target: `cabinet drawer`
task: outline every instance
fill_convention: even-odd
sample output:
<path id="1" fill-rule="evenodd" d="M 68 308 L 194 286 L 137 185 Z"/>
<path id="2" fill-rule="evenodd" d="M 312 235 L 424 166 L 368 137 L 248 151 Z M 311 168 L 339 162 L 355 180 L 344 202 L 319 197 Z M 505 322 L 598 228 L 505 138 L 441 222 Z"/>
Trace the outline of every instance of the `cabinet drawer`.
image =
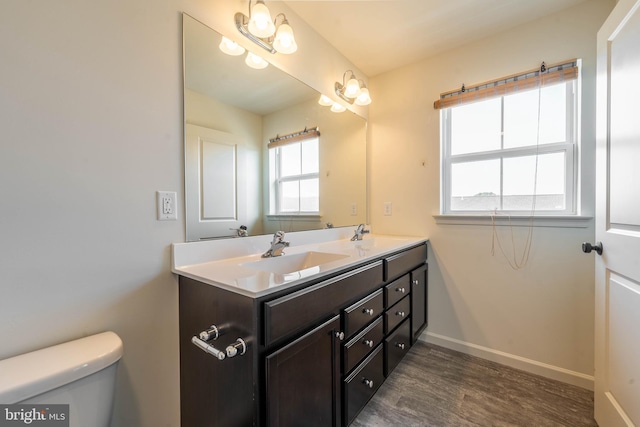
<path id="1" fill-rule="evenodd" d="M 388 376 L 409 350 L 411 346 L 411 340 L 410 323 L 407 318 L 396 331 L 385 340 L 385 354 L 386 352 L 385 376 Z"/>
<path id="2" fill-rule="evenodd" d="M 265 303 L 264 310 L 265 344 L 268 345 L 294 333 L 303 331 L 333 314 L 338 314 L 341 307 L 381 286 L 382 282 L 383 270 L 382 262 L 379 261 L 338 276 Z"/>
<path id="3" fill-rule="evenodd" d="M 403 320 L 408 319 L 411 311 L 411 301 L 409 296 L 406 296 L 400 301 L 385 312 L 385 332 L 387 334 L 395 329 Z"/>
<path id="4" fill-rule="evenodd" d="M 352 305 L 344 310 L 344 332 L 346 337 L 349 337 L 361 329 L 377 317 L 383 313 L 384 309 L 383 292 L 381 288 L 379 290 Z"/>
<path id="5" fill-rule="evenodd" d="M 410 274 L 406 274 L 398 279 L 387 285 L 386 285 L 384 290 L 385 294 L 386 308 L 393 306 L 397 302 L 405 296 L 410 293 L 411 286 Z"/>
<path id="6" fill-rule="evenodd" d="M 384 269 L 385 273 L 384 278 L 385 281 L 394 279 L 406 273 L 424 263 L 427 258 L 427 248 L 424 244 L 419 246 L 389 257 L 384 260 Z"/>
<path id="7" fill-rule="evenodd" d="M 361 410 L 375 393 L 384 380 L 383 363 L 383 346 L 379 345 L 371 354 L 350 376 L 345 379 L 345 385 L 344 394 L 345 398 L 346 418 L 345 426 L 350 424 Z"/>
<path id="8" fill-rule="evenodd" d="M 380 315 L 373 323 L 347 343 L 344 347 L 344 372 L 347 373 L 355 366 L 370 352 L 383 341 L 384 336 L 383 319 Z"/>

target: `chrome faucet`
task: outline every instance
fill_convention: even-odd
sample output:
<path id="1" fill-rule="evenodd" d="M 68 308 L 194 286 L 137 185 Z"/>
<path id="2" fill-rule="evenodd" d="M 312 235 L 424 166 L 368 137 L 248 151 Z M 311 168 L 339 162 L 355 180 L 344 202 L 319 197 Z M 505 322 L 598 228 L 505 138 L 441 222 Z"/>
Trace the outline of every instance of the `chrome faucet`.
<path id="1" fill-rule="evenodd" d="M 246 226 L 245 225 L 241 225 L 238 229 L 230 228 L 230 230 L 232 230 L 236 232 L 235 238 L 236 237 L 248 237 L 248 230 Z"/>
<path id="2" fill-rule="evenodd" d="M 277 231 L 274 235 L 271 245 L 270 249 L 265 252 L 262 256 L 262 258 L 276 257 L 282 255 L 284 247 L 289 247 L 290 243 L 284 240 L 285 233 L 282 231 Z"/>
<path id="3" fill-rule="evenodd" d="M 358 241 L 362 240 L 363 234 L 367 234 L 370 233 L 370 230 L 365 230 L 365 225 L 363 224 L 359 224 L 356 230 L 354 235 L 351 239 L 351 241 Z"/>

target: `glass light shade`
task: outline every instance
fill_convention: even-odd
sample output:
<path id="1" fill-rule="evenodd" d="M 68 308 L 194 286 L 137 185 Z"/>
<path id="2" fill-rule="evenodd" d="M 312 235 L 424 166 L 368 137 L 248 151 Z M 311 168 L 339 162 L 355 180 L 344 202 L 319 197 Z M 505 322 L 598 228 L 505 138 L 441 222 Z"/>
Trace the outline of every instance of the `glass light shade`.
<path id="1" fill-rule="evenodd" d="M 245 49 L 237 43 L 223 36 L 219 47 L 221 51 L 229 55 L 235 56 L 242 55 L 245 51 Z"/>
<path id="2" fill-rule="evenodd" d="M 267 38 L 272 36 L 275 32 L 275 26 L 271 18 L 270 13 L 263 1 L 260 0 L 252 7 L 250 21 L 249 19 L 248 29 L 251 34 L 261 38 Z"/>
<path id="3" fill-rule="evenodd" d="M 330 109 L 333 112 L 340 113 L 346 111 L 346 108 L 340 104 L 338 103 L 333 103 L 333 104 Z"/>
<path id="4" fill-rule="evenodd" d="M 364 87 L 360 89 L 360 93 L 357 97 L 355 101 L 355 104 L 361 106 L 365 106 L 370 104 L 371 100 L 368 89 Z"/>
<path id="5" fill-rule="evenodd" d="M 261 57 L 251 52 L 248 52 L 245 62 L 249 67 L 256 69 L 262 69 L 266 68 L 269 64 L 268 62 Z"/>
<path id="6" fill-rule="evenodd" d="M 334 103 L 335 102 L 325 95 L 321 95 L 320 100 L 319 98 L 318 103 L 322 106 L 332 106 Z"/>
<path id="7" fill-rule="evenodd" d="M 356 98 L 358 95 L 360 91 L 360 85 L 358 81 L 354 78 L 352 77 L 346 84 L 344 92 L 344 95 L 349 98 Z"/>
<path id="8" fill-rule="evenodd" d="M 273 45 L 276 51 L 285 54 L 289 54 L 294 53 L 297 49 L 297 45 L 293 33 L 291 26 L 285 21 L 278 27 Z"/>

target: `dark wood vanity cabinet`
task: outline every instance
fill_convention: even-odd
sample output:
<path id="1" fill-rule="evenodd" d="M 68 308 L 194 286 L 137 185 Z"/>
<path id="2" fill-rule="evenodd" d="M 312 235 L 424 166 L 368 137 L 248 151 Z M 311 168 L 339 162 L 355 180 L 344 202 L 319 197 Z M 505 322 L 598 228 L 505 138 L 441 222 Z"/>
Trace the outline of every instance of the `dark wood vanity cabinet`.
<path id="1" fill-rule="evenodd" d="M 346 426 L 351 423 L 391 372 L 398 364 L 427 325 L 427 247 L 425 243 L 371 261 L 337 274 L 257 298 L 241 295 L 180 276 L 181 426 Z M 192 337 L 215 322 L 222 326 L 221 337 L 210 344 L 223 348 L 241 336 L 249 344 L 245 354 L 218 360 L 190 343 Z"/>
<path id="2" fill-rule="evenodd" d="M 417 340 L 428 324 L 427 308 L 428 304 L 428 265 L 425 264 L 411 272 L 411 308 L 412 312 L 411 319 L 411 343 L 413 344 Z"/>
<path id="3" fill-rule="evenodd" d="M 299 338 L 266 356 L 266 389 L 267 403 L 266 407 L 267 425 L 274 426 L 297 426 L 302 425 L 312 427 L 335 426 L 340 425 L 341 403 L 340 362 L 340 342 L 337 336 L 340 332 L 340 319 L 337 315 Z"/>

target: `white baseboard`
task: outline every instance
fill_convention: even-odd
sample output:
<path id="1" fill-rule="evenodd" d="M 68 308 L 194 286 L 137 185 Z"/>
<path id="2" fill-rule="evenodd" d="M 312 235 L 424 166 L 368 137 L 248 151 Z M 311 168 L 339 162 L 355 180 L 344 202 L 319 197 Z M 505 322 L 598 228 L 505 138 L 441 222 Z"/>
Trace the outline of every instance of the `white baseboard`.
<path id="1" fill-rule="evenodd" d="M 429 343 L 495 362 L 531 373 L 567 383 L 593 391 L 594 387 L 594 377 L 592 376 L 537 361 L 497 350 L 466 342 L 427 331 L 420 336 L 420 340 Z"/>

